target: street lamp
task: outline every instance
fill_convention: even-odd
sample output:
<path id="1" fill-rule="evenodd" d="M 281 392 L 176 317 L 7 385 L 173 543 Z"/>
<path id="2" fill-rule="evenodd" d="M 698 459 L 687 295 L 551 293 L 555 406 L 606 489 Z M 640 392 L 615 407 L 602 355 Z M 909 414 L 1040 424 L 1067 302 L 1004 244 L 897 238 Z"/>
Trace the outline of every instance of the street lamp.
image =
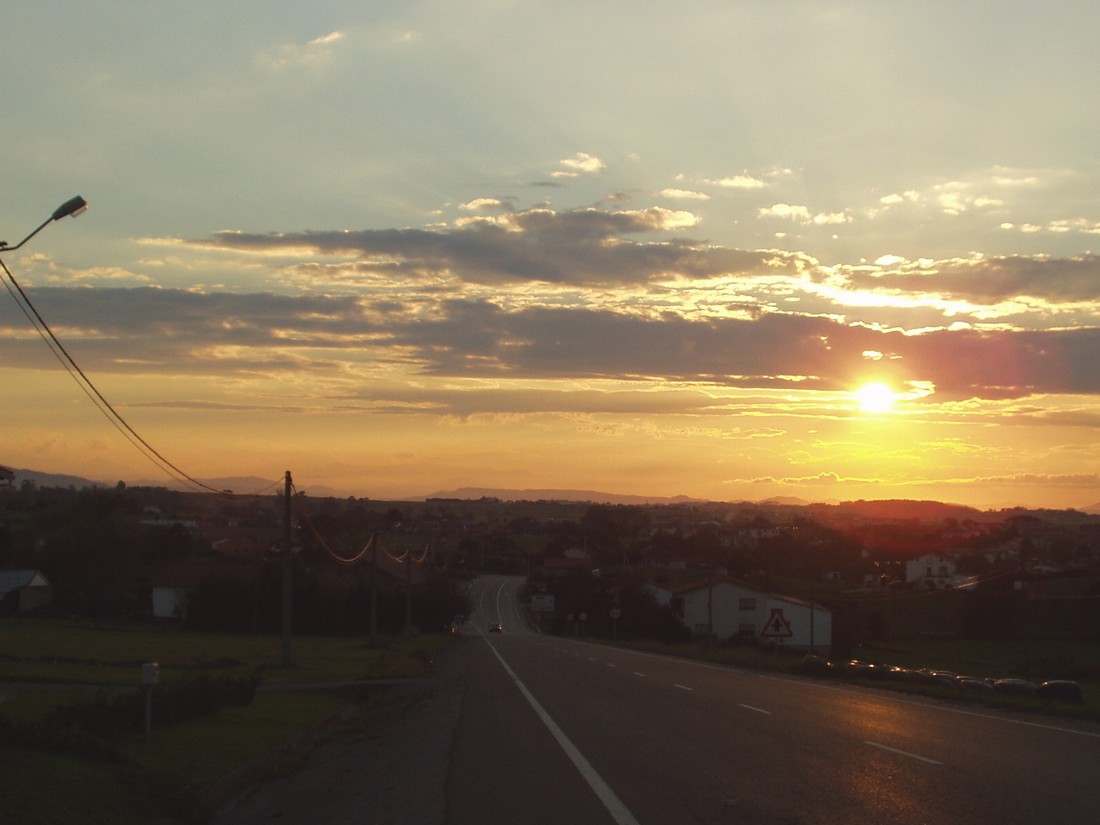
<path id="1" fill-rule="evenodd" d="M 51 222 L 66 217 L 76 217 L 88 208 L 87 202 L 80 196 L 74 196 L 53 211 L 52 215 L 17 244 L 10 246 L 4 241 L 0 241 L 0 252 L 12 251 L 21 247 Z"/>

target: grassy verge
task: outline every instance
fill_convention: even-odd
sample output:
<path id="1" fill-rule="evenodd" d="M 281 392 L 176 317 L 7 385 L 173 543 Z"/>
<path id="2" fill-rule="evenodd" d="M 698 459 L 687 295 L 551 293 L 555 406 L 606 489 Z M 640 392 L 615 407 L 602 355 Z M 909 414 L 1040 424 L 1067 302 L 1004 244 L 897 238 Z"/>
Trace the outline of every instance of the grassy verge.
<path id="1" fill-rule="evenodd" d="M 153 696 L 153 736 L 123 735 L 104 752 L 90 757 L 63 749 L 48 752 L 0 744 L 0 797 L 3 801 L 3 823 L 73 823 L 135 825 L 169 814 L 196 822 L 204 821 L 206 792 L 228 775 L 348 705 L 353 693 L 330 688 L 331 683 L 370 679 L 413 678 L 426 675 L 436 654 L 451 640 L 441 636 L 383 640 L 369 648 L 362 638 L 293 638 L 291 666 L 282 666 L 279 638 L 184 633 L 169 627 L 142 625 L 104 625 L 54 620 L 2 619 L 0 627 L 0 716 L 16 724 L 31 724 L 60 704 L 77 701 L 99 690 L 123 690 L 137 685 L 142 661 L 158 661 L 163 685 L 201 675 L 236 675 L 255 668 L 262 669 L 265 686 L 294 683 L 307 689 L 260 691 L 251 706 L 224 708 L 215 714 L 172 726 L 156 727 L 156 692 Z M 367 692 L 342 725 L 361 724 L 364 713 L 386 700 L 383 693 Z M 287 759 L 301 759 L 301 750 L 288 751 Z"/>

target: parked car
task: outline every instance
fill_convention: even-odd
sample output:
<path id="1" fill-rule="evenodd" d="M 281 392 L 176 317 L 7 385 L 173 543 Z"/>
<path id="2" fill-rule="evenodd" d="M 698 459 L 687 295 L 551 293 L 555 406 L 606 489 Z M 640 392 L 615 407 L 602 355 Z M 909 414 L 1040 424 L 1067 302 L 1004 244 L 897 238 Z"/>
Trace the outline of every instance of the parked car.
<path id="1" fill-rule="evenodd" d="M 993 683 L 994 690 L 998 693 L 1009 695 L 1026 696 L 1036 696 L 1037 687 L 1034 683 L 1026 680 L 1014 678 L 996 679 Z"/>
<path id="2" fill-rule="evenodd" d="M 993 684 L 988 680 L 981 678 L 969 676 L 957 676 L 955 682 L 956 686 L 967 690 L 986 691 L 992 692 L 995 689 Z"/>
<path id="3" fill-rule="evenodd" d="M 1041 698 L 1052 699 L 1058 701 L 1079 704 L 1084 702 L 1083 690 L 1080 684 L 1074 681 L 1062 680 L 1045 681 L 1037 688 L 1036 695 Z"/>

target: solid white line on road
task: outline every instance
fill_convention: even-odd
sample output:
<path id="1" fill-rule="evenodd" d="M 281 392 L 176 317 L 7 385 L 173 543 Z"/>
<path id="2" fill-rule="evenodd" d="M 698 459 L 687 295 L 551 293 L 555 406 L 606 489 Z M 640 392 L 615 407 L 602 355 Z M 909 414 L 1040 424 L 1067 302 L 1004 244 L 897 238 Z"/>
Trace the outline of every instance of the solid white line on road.
<path id="1" fill-rule="evenodd" d="M 864 740 L 864 744 L 894 753 L 900 755 L 935 765 L 941 765 L 944 764 L 938 761 L 909 752 L 898 749 L 879 743 L 869 740 Z"/>
<path id="2" fill-rule="evenodd" d="M 678 688 L 685 691 L 694 692 L 695 690 L 694 688 L 674 683 L 674 687 Z"/>
<path id="3" fill-rule="evenodd" d="M 611 815 L 616 825 L 641 825 L 638 821 L 565 734 L 508 665 L 494 646 L 490 645 L 492 651 L 528 702 L 570 759 Z"/>
<path id="4" fill-rule="evenodd" d="M 766 715 L 772 715 L 772 712 L 749 705 L 745 704 L 739 704 L 739 707 L 758 713 Z"/>

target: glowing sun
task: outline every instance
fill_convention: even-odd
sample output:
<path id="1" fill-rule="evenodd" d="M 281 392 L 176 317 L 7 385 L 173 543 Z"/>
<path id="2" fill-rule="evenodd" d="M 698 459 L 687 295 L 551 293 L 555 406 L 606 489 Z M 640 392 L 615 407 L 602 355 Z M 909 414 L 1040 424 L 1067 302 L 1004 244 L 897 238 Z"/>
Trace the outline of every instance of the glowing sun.
<path id="1" fill-rule="evenodd" d="M 862 386 L 854 394 L 862 413 L 879 414 L 889 412 L 894 406 L 896 397 L 894 392 L 887 384 L 880 382 L 871 382 Z"/>

